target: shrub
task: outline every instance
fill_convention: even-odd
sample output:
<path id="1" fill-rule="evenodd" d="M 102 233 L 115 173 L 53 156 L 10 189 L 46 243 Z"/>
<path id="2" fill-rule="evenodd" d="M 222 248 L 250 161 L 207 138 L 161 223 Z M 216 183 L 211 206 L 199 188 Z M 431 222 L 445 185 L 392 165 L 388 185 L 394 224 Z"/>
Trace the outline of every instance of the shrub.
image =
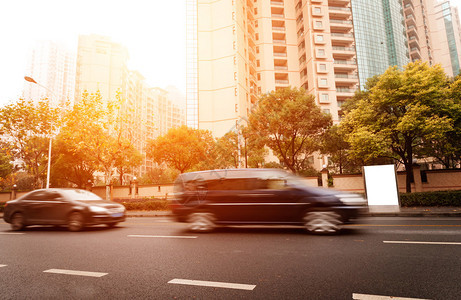
<path id="1" fill-rule="evenodd" d="M 116 199 L 113 201 L 123 204 L 127 210 L 162 210 L 164 211 L 169 210 L 169 204 L 168 200 L 162 199 L 151 199 L 146 198 L 142 199 Z"/>
<path id="2" fill-rule="evenodd" d="M 400 194 L 401 205 L 405 207 L 418 206 L 461 206 L 461 189 L 456 191 L 436 191 L 428 192 L 408 193 Z"/>

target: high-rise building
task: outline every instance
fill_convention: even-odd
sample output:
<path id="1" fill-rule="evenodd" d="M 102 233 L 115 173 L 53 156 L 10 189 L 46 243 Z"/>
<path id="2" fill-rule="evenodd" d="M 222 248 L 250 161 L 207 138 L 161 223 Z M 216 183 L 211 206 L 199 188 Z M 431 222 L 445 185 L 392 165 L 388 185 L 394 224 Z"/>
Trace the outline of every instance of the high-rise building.
<path id="1" fill-rule="evenodd" d="M 100 92 L 104 101 L 116 100 L 120 96 L 121 104 L 120 112 L 123 137 L 127 138 L 143 156 L 143 162 L 138 170 L 133 170 L 136 176 L 144 175 L 153 164 L 146 156 L 146 149 L 148 141 L 165 133 L 172 127 L 185 124 L 185 115 L 184 110 L 170 100 L 168 92 L 157 88 L 153 88 L 147 84 L 144 77 L 140 72 L 131 70 L 127 67 L 128 57 L 128 50 L 122 45 L 113 41 L 108 37 L 95 35 L 79 36 L 78 54 L 77 58 L 76 101 L 80 99 L 83 92 L 93 93 Z"/>
<path id="2" fill-rule="evenodd" d="M 125 94 L 125 88 L 127 81 L 128 73 L 127 62 L 129 57 L 127 49 L 119 43 L 114 42 L 108 37 L 93 34 L 93 35 L 79 35 L 77 58 L 75 93 L 75 97 L 77 102 L 81 99 L 82 94 L 85 90 L 91 93 L 100 92 L 104 101 L 115 100 L 118 92 Z"/>
<path id="3" fill-rule="evenodd" d="M 23 92 L 23 98 L 37 101 L 45 98 L 49 99 L 52 105 L 62 107 L 67 104 L 72 106 L 74 99 L 75 77 L 75 53 L 69 50 L 64 44 L 50 41 L 38 41 L 30 51 L 26 72 L 27 76 L 31 77 L 42 86 L 25 82 Z"/>
<path id="4" fill-rule="evenodd" d="M 403 4 L 410 57 L 412 61 L 417 60 L 427 61 L 430 65 L 441 64 L 448 76 L 454 76 L 459 73 L 461 56 L 461 47 L 460 30 L 458 10 L 450 5 L 450 1 L 424 0 L 403 0 Z"/>
<path id="5" fill-rule="evenodd" d="M 339 122 L 339 112 L 341 104 L 357 90 L 358 82 L 354 30 L 350 0 L 321 0 L 225 1 L 197 0 L 196 18 L 197 22 L 197 40 L 198 108 L 198 128 L 211 130 L 215 136 L 222 136 L 243 119 L 246 119 L 260 94 L 290 86 L 301 87 L 315 96 L 318 105 L 326 112 L 330 113 L 335 122 Z"/>

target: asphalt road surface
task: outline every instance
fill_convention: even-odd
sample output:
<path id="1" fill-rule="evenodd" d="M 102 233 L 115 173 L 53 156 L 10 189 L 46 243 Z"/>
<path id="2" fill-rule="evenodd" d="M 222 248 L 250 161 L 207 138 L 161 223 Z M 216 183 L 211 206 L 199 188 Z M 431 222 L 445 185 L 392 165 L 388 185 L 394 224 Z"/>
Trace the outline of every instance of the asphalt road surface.
<path id="1" fill-rule="evenodd" d="M 319 236 L 306 234 L 303 229 L 292 227 L 226 227 L 209 234 L 195 234 L 185 231 L 185 224 L 174 222 L 167 218 L 130 218 L 116 228 L 94 227 L 81 232 L 68 232 L 65 228 L 45 227 L 32 227 L 20 232 L 11 232 L 8 224 L 0 220 L 0 299 L 354 299 L 379 300 L 394 297 L 418 299 L 461 299 L 461 218 L 401 218 L 365 218 L 357 224 L 349 226 L 339 235 Z"/>

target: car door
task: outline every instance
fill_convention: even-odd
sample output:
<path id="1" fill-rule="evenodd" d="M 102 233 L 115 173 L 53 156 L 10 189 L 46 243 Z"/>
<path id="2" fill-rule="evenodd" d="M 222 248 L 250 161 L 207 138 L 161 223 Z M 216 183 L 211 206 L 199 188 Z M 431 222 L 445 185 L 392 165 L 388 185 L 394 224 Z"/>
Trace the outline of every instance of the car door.
<path id="1" fill-rule="evenodd" d="M 64 212 L 64 208 L 67 203 L 64 199 L 58 192 L 54 191 L 41 190 L 34 193 L 32 193 L 25 199 L 23 201 L 26 208 L 26 216 L 30 223 L 37 224 L 55 224 L 60 223 L 65 219 Z"/>
<path id="2" fill-rule="evenodd" d="M 254 189 L 250 189 L 242 192 L 240 196 L 247 204 L 246 212 L 249 221 L 260 223 L 283 223 L 290 222 L 296 214 L 296 193 L 286 185 L 284 178 L 267 178 L 265 179 L 259 179 L 255 182 Z"/>

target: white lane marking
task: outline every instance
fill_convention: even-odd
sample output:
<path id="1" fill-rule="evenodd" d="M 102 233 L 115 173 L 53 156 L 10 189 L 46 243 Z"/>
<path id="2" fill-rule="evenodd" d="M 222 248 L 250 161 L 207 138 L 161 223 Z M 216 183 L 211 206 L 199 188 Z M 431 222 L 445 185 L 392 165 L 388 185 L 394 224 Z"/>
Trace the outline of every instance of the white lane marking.
<path id="1" fill-rule="evenodd" d="M 412 298 L 397 297 L 389 296 L 370 295 L 368 294 L 359 294 L 353 293 L 353 300 L 388 300 L 392 299 L 393 300 L 428 300 L 430 299 Z"/>
<path id="2" fill-rule="evenodd" d="M 0 235 L 23 235 L 26 233 L 19 233 L 5 232 L 0 232 Z"/>
<path id="3" fill-rule="evenodd" d="M 396 244 L 418 244 L 435 245 L 461 245 L 461 242 L 432 242 L 414 241 L 383 241 L 383 243 Z"/>
<path id="4" fill-rule="evenodd" d="M 93 272 L 83 271 L 70 270 L 58 269 L 49 269 L 42 272 L 49 273 L 61 274 L 72 275 L 84 276 L 95 277 L 101 277 L 107 275 L 108 273 Z"/>
<path id="5" fill-rule="evenodd" d="M 0 264 L 0 267 L 6 267 L 7 265 Z"/>
<path id="6" fill-rule="evenodd" d="M 170 238 L 187 239 L 194 239 L 198 237 L 196 236 L 165 236 L 147 235 L 128 235 L 128 237 L 132 237 L 149 238 Z"/>
<path id="7" fill-rule="evenodd" d="M 255 285 L 240 284 L 234 283 L 217 282 L 209 281 L 190 280 L 182 279 L 173 279 L 168 282 L 168 283 L 175 284 L 190 285 L 199 286 L 211 287 L 224 288 L 233 289 L 248 290 L 252 290 L 257 286 Z"/>

